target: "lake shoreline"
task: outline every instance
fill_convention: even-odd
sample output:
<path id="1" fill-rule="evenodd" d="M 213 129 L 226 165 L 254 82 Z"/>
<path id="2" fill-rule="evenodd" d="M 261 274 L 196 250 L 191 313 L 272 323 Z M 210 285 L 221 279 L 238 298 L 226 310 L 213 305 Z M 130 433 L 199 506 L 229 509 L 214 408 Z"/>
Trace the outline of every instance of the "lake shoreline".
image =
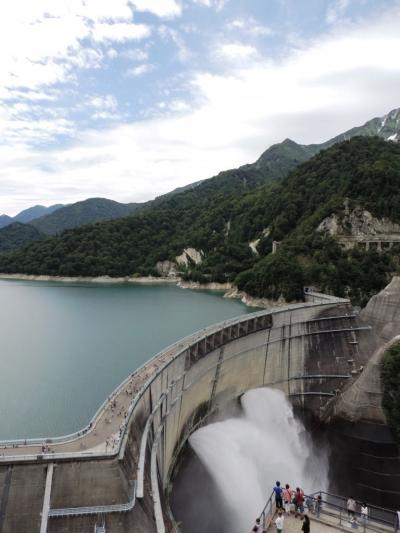
<path id="1" fill-rule="evenodd" d="M 148 285 L 173 284 L 182 289 L 218 291 L 224 293 L 224 298 L 229 298 L 238 299 L 248 307 L 259 308 L 267 308 L 287 305 L 287 302 L 283 300 L 271 300 L 263 298 L 256 298 L 242 291 L 239 291 L 231 282 L 223 283 L 212 282 L 203 284 L 198 282 L 186 281 L 179 277 L 155 277 L 151 276 L 145 277 L 119 277 L 101 276 L 95 277 L 75 276 L 77 277 L 67 276 L 33 275 L 23 274 L 10 274 L 0 273 L 0 280 L 33 281 L 46 282 L 73 283 L 115 284 L 143 284 Z"/>

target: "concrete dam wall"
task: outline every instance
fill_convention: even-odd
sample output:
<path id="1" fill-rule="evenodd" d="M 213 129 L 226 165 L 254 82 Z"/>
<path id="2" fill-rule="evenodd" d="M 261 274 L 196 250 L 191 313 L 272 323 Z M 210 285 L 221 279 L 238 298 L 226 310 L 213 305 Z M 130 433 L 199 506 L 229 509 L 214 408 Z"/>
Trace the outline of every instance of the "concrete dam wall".
<path id="1" fill-rule="evenodd" d="M 163 497 L 168 488 L 169 478 L 179 452 L 191 432 L 201 424 L 211 412 L 250 389 L 265 386 L 279 388 L 290 398 L 294 406 L 308 410 L 320 417 L 327 403 L 350 381 L 358 374 L 358 369 L 364 364 L 371 344 L 369 327 L 361 323 L 347 302 L 329 302 L 292 307 L 274 312 L 260 314 L 255 318 L 246 318 L 234 325 L 222 328 L 202 338 L 180 353 L 171 364 L 162 371 L 142 397 L 137 413 L 142 425 L 146 419 L 143 432 L 135 444 L 135 431 L 130 432 L 127 447 L 143 449 L 139 469 L 137 494 L 140 498 L 145 490 L 146 479 L 150 485 L 154 500 L 158 531 L 164 531 L 165 504 Z"/>
<path id="2" fill-rule="evenodd" d="M 188 436 L 218 408 L 252 388 L 266 386 L 282 389 L 294 406 L 308 411 L 322 419 L 343 390 L 348 389 L 358 378 L 377 342 L 372 330 L 353 311 L 348 301 L 310 293 L 305 296 L 309 302 L 252 314 L 207 328 L 169 347 L 132 375 L 131 380 L 119 389 L 118 403 L 128 396 L 129 387 L 133 387 L 135 393 L 129 406 L 126 422 L 120 427 L 121 438 L 116 450 L 98 445 L 81 451 L 67 452 L 65 443 L 48 453 L 33 455 L 22 445 L 18 448 L 19 458 L 15 449 L 6 450 L 0 462 L 0 533 L 69 532 L 91 531 L 99 520 L 106 520 L 107 532 L 160 532 L 173 530 L 173 524 L 167 511 L 166 498 L 171 473 L 178 455 Z M 68 441 L 69 449 L 79 449 L 90 439 L 99 438 L 109 406 L 104 405 L 104 414 L 100 413 L 88 430 Z"/>

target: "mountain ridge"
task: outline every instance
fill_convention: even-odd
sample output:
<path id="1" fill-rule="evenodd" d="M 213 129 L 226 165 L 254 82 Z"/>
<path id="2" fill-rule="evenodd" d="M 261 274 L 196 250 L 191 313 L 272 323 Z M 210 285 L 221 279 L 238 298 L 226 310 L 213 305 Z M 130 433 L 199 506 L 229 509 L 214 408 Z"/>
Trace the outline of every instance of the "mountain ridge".
<path id="1" fill-rule="evenodd" d="M 203 185 L 176 195 L 155 207 L 124 218 L 80 227 L 0 257 L 1 272 L 69 276 L 108 276 L 157 275 L 156 266 L 159 261 L 173 261 L 190 247 L 197 251 L 202 260 L 196 264 L 190 261 L 178 267 L 184 278 L 196 281 L 233 282 L 242 290 L 253 296 L 277 299 L 282 296 L 288 301 L 302 298 L 302 286 L 307 283 L 318 283 L 324 290 L 342 295 L 345 290 L 359 304 L 386 283 L 389 273 L 398 268 L 398 252 L 396 248 L 381 254 L 375 252 L 343 251 L 335 239 L 317 230 L 320 223 L 334 212 L 341 217 L 347 203 L 349 209 L 360 206 L 376 217 L 386 217 L 395 222 L 400 223 L 400 144 L 373 137 L 355 137 L 320 152 L 299 166 L 280 182 L 272 182 L 247 190 L 242 178 L 248 175 L 242 168 L 234 192 L 215 194 L 211 183 L 210 195 L 204 194 Z M 275 254 L 271 253 L 273 241 L 283 241 Z M 249 245 L 258 238 L 257 255 Z"/>
<path id="2" fill-rule="evenodd" d="M 95 197 L 61 207 L 54 212 L 35 219 L 30 224 L 42 233 L 49 235 L 53 235 L 74 227 L 97 222 L 103 220 L 109 220 L 129 215 L 137 209 L 141 204 L 125 204 L 104 198 Z"/>

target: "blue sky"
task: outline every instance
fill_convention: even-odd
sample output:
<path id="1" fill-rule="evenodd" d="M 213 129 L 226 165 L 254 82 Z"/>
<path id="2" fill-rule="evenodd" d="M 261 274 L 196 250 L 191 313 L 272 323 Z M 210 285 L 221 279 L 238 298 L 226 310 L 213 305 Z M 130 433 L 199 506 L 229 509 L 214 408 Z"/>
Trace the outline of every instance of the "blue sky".
<path id="1" fill-rule="evenodd" d="M 14 0 L 0 21 L 0 211 L 11 215 L 33 204 L 67 203 L 98 195 L 122 201 L 142 201 L 226 169 L 255 160 L 266 147 L 289 136 L 299 142 L 319 142 L 400 105 L 400 1 L 394 0 L 34 0 Z"/>

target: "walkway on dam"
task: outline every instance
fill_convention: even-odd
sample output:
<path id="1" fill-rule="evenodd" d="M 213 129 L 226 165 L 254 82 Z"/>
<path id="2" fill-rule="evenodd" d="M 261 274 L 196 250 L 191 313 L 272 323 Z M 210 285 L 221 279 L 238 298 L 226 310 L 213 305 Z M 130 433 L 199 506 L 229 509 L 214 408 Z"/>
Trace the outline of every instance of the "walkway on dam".
<path id="1" fill-rule="evenodd" d="M 285 517 L 283 532 L 286 533 L 300 533 L 302 529 L 303 521 L 292 516 Z M 333 533 L 338 531 L 340 527 L 331 526 L 319 521 L 311 519 L 310 520 L 310 531 L 313 533 Z M 271 533 L 276 533 L 276 527 L 274 523 L 272 523 L 266 532 Z"/>
<path id="2" fill-rule="evenodd" d="M 186 348 L 208 335 L 212 335 L 221 329 L 222 324 L 216 324 L 197 332 L 179 341 L 153 358 L 145 365 L 132 373 L 130 377 L 117 388 L 95 415 L 89 426 L 73 434 L 59 437 L 48 437 L 41 439 L 14 440 L 0 442 L 0 462 L 31 460 L 34 458 L 48 460 L 61 459 L 65 456 L 73 457 L 74 453 L 81 458 L 102 455 L 114 455 L 119 451 L 120 441 L 123 437 L 126 423 L 129 418 L 129 411 L 139 392 L 148 381 L 169 361 Z M 339 303 L 348 301 L 315 293 L 308 290 L 306 294 L 308 303 L 291 305 L 287 307 L 291 310 L 309 308 Z M 238 327 L 239 332 L 240 317 L 227 320 L 223 323 L 223 328 Z M 252 313 L 247 316 L 256 321 L 258 317 L 263 318 L 265 310 L 258 313 Z M 268 314 L 275 312 L 281 313 L 285 310 L 286 306 L 271 308 Z"/>
<path id="3" fill-rule="evenodd" d="M 196 341 L 202 336 L 204 332 L 197 332 L 186 338 L 184 343 L 173 345 L 170 350 L 163 352 L 157 359 L 152 359 L 138 371 L 134 372 L 131 377 L 117 393 L 110 396 L 106 404 L 88 431 L 82 431 L 82 435 L 59 442 L 48 442 L 54 440 L 50 437 L 42 442 L 35 444 L 21 442 L 17 444 L 0 444 L 0 462 L 6 462 L 9 457 L 38 456 L 51 460 L 53 454 L 63 454 L 78 453 L 82 455 L 94 453 L 116 453 L 119 447 L 120 431 L 125 423 L 125 415 L 138 392 L 153 374 L 185 346 Z M 43 445 L 47 446 L 43 452 Z"/>
<path id="4" fill-rule="evenodd" d="M 340 521 L 338 514 L 326 514 L 322 513 L 320 519 L 316 519 L 312 515 L 308 515 L 310 518 L 310 529 L 311 533 L 331 533 L 339 531 L 345 532 L 348 531 L 357 531 L 360 533 L 387 533 L 394 533 L 394 526 L 385 525 L 372 521 L 367 524 L 366 528 L 359 522 L 356 529 L 354 529 L 349 521 L 345 517 Z M 284 527 L 283 529 L 284 533 L 300 533 L 304 522 L 299 517 L 295 518 L 293 514 L 289 516 L 285 516 Z M 276 527 L 273 520 L 273 522 L 266 531 L 269 533 L 276 533 Z"/>

